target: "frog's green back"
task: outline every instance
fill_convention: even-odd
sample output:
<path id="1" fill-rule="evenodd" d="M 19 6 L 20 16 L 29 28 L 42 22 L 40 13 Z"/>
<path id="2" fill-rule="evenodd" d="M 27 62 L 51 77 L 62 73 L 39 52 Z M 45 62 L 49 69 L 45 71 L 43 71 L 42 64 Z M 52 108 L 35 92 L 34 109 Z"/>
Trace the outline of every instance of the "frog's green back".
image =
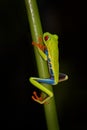
<path id="1" fill-rule="evenodd" d="M 48 55 L 51 61 L 53 71 L 54 75 L 55 84 L 59 83 L 58 82 L 59 76 L 59 55 L 58 42 L 58 36 L 57 35 L 53 35 L 49 33 L 45 33 L 44 36 L 44 38 L 47 34 L 49 36 L 49 40 L 48 41 L 44 41 L 44 42 L 47 47 L 48 51 Z"/>

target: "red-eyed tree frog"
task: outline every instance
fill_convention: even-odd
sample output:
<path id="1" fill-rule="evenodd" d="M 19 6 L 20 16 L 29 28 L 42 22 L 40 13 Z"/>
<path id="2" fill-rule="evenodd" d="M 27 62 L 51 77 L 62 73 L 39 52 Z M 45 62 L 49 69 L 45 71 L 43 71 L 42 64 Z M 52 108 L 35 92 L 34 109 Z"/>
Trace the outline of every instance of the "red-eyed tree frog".
<path id="1" fill-rule="evenodd" d="M 40 83 L 42 83 L 54 85 L 58 84 L 60 82 L 64 81 L 68 79 L 68 76 L 67 75 L 63 73 L 59 73 L 59 56 L 58 41 L 58 35 L 54 34 L 49 34 L 51 33 L 47 32 L 43 34 L 43 39 L 44 47 L 39 44 L 35 44 L 35 42 L 31 43 L 36 46 L 39 52 L 39 53 L 44 60 L 47 61 L 49 73 L 50 74 L 50 78 L 46 78 L 44 79 L 42 78 L 30 77 L 29 80 L 33 85 L 48 95 L 47 97 L 43 99 L 43 98 L 38 96 L 36 91 L 33 92 L 33 94 L 32 99 L 37 102 L 41 104 L 43 104 L 47 102 L 47 101 L 53 97 L 53 92 L 49 90 L 45 87 L 44 86 L 44 85 Z"/>

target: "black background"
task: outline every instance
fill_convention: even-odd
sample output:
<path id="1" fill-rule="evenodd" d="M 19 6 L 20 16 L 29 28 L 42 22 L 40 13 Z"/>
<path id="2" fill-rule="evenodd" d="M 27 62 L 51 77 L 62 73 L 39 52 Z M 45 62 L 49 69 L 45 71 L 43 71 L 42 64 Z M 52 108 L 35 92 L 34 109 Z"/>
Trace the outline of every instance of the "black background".
<path id="1" fill-rule="evenodd" d="M 24 1 L 20 0 L 14 0 L 16 1 L 8 0 L 1 0 L 0 3 L 0 119 L 1 127 L 12 128 L 20 128 L 29 129 L 36 130 L 34 129 L 42 130 L 46 130 L 46 123 L 44 113 L 43 106 L 36 103 L 31 100 L 32 91 L 34 90 L 34 87 L 29 83 L 28 78 L 31 76 L 37 76 L 37 69 L 35 65 L 35 59 L 33 51 L 33 48 L 31 44 L 32 41 L 26 11 L 25 5 Z M 57 86 L 54 86 L 55 99 L 56 103 L 59 122 L 60 130 L 68 130 L 87 129 L 86 119 L 87 115 L 87 105 L 86 107 L 87 91 L 86 82 L 87 78 L 86 73 L 86 43 L 81 41 L 82 36 L 81 33 L 81 6 L 80 1 L 78 2 L 74 0 L 69 1 L 69 0 L 64 1 L 64 0 L 59 1 L 55 0 L 56 1 L 46 0 L 41 1 L 37 0 L 38 7 L 42 24 L 43 32 L 49 31 L 51 33 L 59 34 L 60 63 L 60 71 L 67 73 L 69 76 L 69 81 L 62 83 Z"/>

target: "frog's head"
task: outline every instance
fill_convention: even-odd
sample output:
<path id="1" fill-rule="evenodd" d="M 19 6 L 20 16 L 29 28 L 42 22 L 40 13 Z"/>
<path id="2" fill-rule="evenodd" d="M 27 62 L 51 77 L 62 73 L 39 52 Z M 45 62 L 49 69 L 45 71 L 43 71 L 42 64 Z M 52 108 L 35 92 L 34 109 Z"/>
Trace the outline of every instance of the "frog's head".
<path id="1" fill-rule="evenodd" d="M 47 32 L 43 34 L 43 40 L 45 45 L 47 46 L 51 46 L 51 44 L 59 43 L 58 42 L 58 35 L 54 34 L 49 34 L 51 33 Z"/>

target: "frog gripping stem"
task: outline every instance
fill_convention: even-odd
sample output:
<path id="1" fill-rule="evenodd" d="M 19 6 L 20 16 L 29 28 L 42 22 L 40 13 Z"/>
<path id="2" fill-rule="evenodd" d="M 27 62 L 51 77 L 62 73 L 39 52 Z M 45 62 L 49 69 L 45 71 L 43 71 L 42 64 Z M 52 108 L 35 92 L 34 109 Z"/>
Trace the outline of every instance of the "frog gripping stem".
<path id="1" fill-rule="evenodd" d="M 43 33 L 41 23 L 39 14 L 38 9 L 37 3 L 36 0 L 25 0 L 26 9 L 29 23 L 30 27 L 31 34 L 33 41 L 37 42 L 37 36 L 41 36 L 40 35 L 42 36 Z M 45 105 L 44 103 L 44 108 L 46 119 L 47 125 L 47 129 L 50 130 L 59 130 L 59 126 L 57 116 L 55 101 L 54 97 L 53 97 L 50 103 L 48 104 L 50 105 Z M 39 74 L 39 77 L 49 77 L 48 69 L 47 66 L 46 62 L 44 62 L 41 58 L 41 57 L 36 49 L 37 49 L 36 46 L 34 50 L 37 63 L 38 63 L 37 66 Z M 52 88 L 52 87 L 53 86 L 49 85 L 44 86 L 48 88 L 48 89 L 53 91 Z M 36 98 L 37 97 L 33 96 L 37 94 L 34 94 L 32 97 L 34 100 L 38 100 L 34 98 Z M 36 45 L 39 49 L 40 47 Z M 34 45 L 33 43 L 35 42 L 31 43 Z"/>
<path id="2" fill-rule="evenodd" d="M 42 37 L 38 37 L 38 43 L 34 42 L 32 42 L 32 46 L 33 45 L 37 47 L 43 51 L 46 49 L 46 46 L 42 44 L 42 40 L 43 42 Z"/>

